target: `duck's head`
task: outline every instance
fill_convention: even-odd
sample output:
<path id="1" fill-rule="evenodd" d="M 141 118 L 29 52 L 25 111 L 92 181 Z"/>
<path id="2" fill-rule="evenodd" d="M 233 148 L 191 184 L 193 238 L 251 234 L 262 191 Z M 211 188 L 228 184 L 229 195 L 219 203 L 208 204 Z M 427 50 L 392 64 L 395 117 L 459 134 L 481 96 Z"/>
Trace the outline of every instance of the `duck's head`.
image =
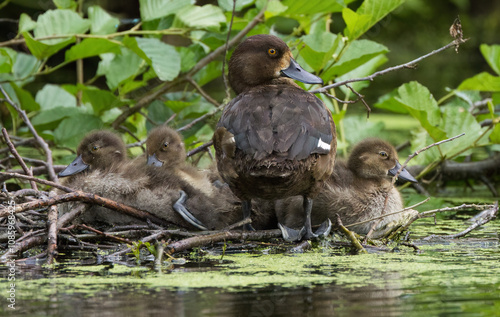
<path id="1" fill-rule="evenodd" d="M 381 179 L 394 176 L 401 167 L 401 165 L 398 160 L 398 156 L 394 147 L 385 141 L 375 138 L 368 138 L 358 143 L 353 149 L 349 157 L 348 164 L 348 168 L 359 177 L 364 178 Z M 418 181 L 404 168 L 399 175 L 398 178 L 405 181 L 416 182 Z"/>
<path id="2" fill-rule="evenodd" d="M 147 154 L 147 165 L 169 167 L 177 165 L 186 161 L 186 154 L 183 141 L 180 135 L 174 130 L 165 126 L 160 126 L 152 130 L 149 135 L 146 142 Z"/>
<path id="3" fill-rule="evenodd" d="M 284 82 L 293 82 L 292 79 L 311 84 L 323 83 L 322 79 L 306 71 L 293 59 L 291 51 L 284 41 L 277 37 L 272 35 L 261 34 L 249 37 L 236 48 L 229 62 L 228 69 L 229 80 L 232 88 L 238 94 L 249 88 L 260 85 Z"/>
<path id="4" fill-rule="evenodd" d="M 90 133 L 81 141 L 77 149 L 77 158 L 62 171 L 59 174 L 60 177 L 70 176 L 86 170 L 109 170 L 113 165 L 118 164 L 124 161 L 126 157 L 126 148 L 124 143 L 119 136 L 109 131 L 100 130 Z"/>

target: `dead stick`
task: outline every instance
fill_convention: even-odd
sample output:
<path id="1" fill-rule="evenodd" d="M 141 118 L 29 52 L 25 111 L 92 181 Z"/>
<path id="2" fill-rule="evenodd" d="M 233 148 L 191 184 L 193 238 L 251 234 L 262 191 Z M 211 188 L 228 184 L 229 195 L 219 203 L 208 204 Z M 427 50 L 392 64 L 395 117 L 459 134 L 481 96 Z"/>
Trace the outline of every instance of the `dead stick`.
<path id="1" fill-rule="evenodd" d="M 14 208 L 14 213 L 22 212 L 28 210 L 51 206 L 56 204 L 73 201 L 79 201 L 96 204 L 101 206 L 121 212 L 133 217 L 144 220 L 149 219 L 157 224 L 164 225 L 168 225 L 168 222 L 153 215 L 148 212 L 137 209 L 115 201 L 93 194 L 80 191 L 75 191 L 70 193 L 60 195 L 44 200 L 37 200 L 17 205 Z M 0 217 L 4 217 L 7 216 L 9 211 L 0 208 Z"/>
<path id="2" fill-rule="evenodd" d="M 207 245 L 214 243 L 232 239 L 246 240 L 249 239 L 264 239 L 276 237 L 280 237 L 282 232 L 278 229 L 273 230 L 249 231 L 231 231 L 221 232 L 209 235 L 197 236 L 181 240 L 173 243 L 166 246 L 166 250 L 167 254 L 171 255 L 174 253 L 190 249 L 196 247 Z"/>
<path id="3" fill-rule="evenodd" d="M 47 250 L 47 264 L 51 265 L 53 263 L 54 259 L 57 254 L 57 236 L 58 232 L 57 228 L 58 216 L 58 209 L 56 205 L 54 205 L 49 208 L 48 217 L 48 235 L 47 239 L 48 243 Z"/>
<path id="4" fill-rule="evenodd" d="M 467 41 L 467 39 L 456 39 L 450 43 L 440 48 L 420 57 L 413 60 L 409 62 L 399 65 L 387 68 L 383 70 L 376 72 L 371 75 L 365 77 L 359 78 L 350 79 L 339 82 L 316 89 L 308 91 L 314 93 L 323 93 L 332 88 L 334 88 L 354 82 L 365 81 L 373 81 L 375 77 L 386 74 L 390 72 L 405 68 L 412 68 L 416 64 L 424 59 L 441 52 L 451 47 L 456 47 L 456 45 L 463 43 Z"/>
<path id="5" fill-rule="evenodd" d="M 336 223 L 337 228 L 349 239 L 358 252 L 359 253 L 368 253 L 365 249 L 361 244 L 352 231 L 349 230 L 344 226 L 343 225 L 340 217 L 339 214 L 336 214 L 337 218 Z"/>
<path id="6" fill-rule="evenodd" d="M 44 139 L 39 136 L 28 117 L 25 111 L 20 108 L 15 102 L 14 103 L 0 84 L 0 91 L 4 96 L 5 100 L 20 114 L 23 120 L 28 127 L 30 131 L 33 135 L 37 143 L 38 143 L 45 153 L 48 173 L 49 177 L 52 181 L 57 182 L 59 177 L 55 174 L 52 157 L 52 153 L 48 145 L 44 140 Z"/>
<path id="7" fill-rule="evenodd" d="M 68 224 L 72 222 L 73 220 L 79 216 L 89 208 L 89 205 L 82 203 L 78 204 L 75 208 L 74 206 L 71 211 L 64 214 L 58 219 L 57 228 L 59 230 L 64 227 Z"/>
<path id="8" fill-rule="evenodd" d="M 0 172 L 0 176 L 6 176 L 12 178 L 17 178 L 24 179 L 37 182 L 38 183 L 54 187 L 62 190 L 66 192 L 72 192 L 75 190 L 74 189 L 61 185 L 58 183 L 38 178 L 20 174 L 16 173 L 12 173 Z"/>
<path id="9" fill-rule="evenodd" d="M 29 169 L 22 158 L 17 151 L 14 145 L 11 141 L 7 131 L 5 128 L 2 128 L 2 133 L 10 151 L 14 157 L 18 162 L 25 173 L 30 176 L 33 176 L 32 170 Z M 31 188 L 35 190 L 38 190 L 36 183 L 34 181 L 30 181 Z"/>
<path id="10" fill-rule="evenodd" d="M 91 231 L 101 236 L 103 236 L 112 240 L 114 240 L 123 243 L 131 244 L 134 243 L 130 240 L 116 236 L 108 234 L 91 227 L 84 224 L 79 224 L 74 226 L 74 227 L 81 228 L 86 230 Z M 72 227 L 66 228 L 64 228 L 64 230 L 68 230 L 72 229 L 73 225 Z"/>
<path id="11" fill-rule="evenodd" d="M 46 242 L 47 238 L 47 234 L 40 234 L 42 235 L 33 236 L 21 242 L 16 242 L 15 246 L 14 247 L 10 249 L 0 257 L 0 262 L 5 262 L 11 259 L 16 253 L 20 253 L 31 248 L 42 244 Z"/>

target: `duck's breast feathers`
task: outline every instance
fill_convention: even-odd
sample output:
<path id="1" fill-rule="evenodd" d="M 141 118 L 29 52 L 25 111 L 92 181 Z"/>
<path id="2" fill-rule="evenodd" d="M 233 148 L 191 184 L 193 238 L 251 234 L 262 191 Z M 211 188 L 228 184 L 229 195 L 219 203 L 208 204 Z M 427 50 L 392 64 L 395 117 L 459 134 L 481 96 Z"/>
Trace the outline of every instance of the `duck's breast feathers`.
<path id="1" fill-rule="evenodd" d="M 239 95 L 228 104 L 217 126 L 224 127 L 234 136 L 234 140 L 238 149 L 258 160 L 263 159 L 272 154 L 291 160 L 302 160 L 315 153 L 324 154 L 335 152 L 335 129 L 331 114 L 320 99 L 296 86 L 284 85 L 268 85 L 253 89 Z"/>

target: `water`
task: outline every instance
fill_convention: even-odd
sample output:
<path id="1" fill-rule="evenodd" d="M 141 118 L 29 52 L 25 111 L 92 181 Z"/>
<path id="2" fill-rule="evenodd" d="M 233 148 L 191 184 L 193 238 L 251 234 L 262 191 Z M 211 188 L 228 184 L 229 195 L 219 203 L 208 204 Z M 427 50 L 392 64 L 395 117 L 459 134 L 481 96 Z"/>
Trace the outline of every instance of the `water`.
<path id="1" fill-rule="evenodd" d="M 435 226 L 432 219 L 422 219 L 412 227 L 414 242 L 423 252 L 417 253 L 411 248 L 400 246 L 392 252 L 378 252 L 365 255 L 340 255 L 343 251 L 322 246 L 304 254 L 266 254 L 271 252 L 229 254 L 220 262 L 220 255 L 203 256 L 184 265 L 175 265 L 158 272 L 147 267 L 129 267 L 119 264 L 83 265 L 69 261 L 50 269 L 36 265 L 18 268 L 16 284 L 16 316 L 202 316 L 420 316 L 500 316 L 500 254 L 498 234 L 500 223 L 496 220 L 475 231 L 465 239 L 424 241 L 420 239 L 430 233 L 441 234 L 455 233 L 466 228 L 465 216 L 439 220 Z M 6 298 L 8 283 L 3 277 L 0 287 L 2 294 L 0 312 L 4 315 L 11 315 Z"/>

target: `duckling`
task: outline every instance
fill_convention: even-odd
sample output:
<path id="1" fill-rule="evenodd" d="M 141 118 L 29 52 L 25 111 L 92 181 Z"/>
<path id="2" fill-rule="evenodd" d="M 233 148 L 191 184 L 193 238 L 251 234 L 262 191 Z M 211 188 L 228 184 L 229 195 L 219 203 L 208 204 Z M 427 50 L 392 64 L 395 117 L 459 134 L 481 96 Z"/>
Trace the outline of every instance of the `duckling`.
<path id="1" fill-rule="evenodd" d="M 368 138 L 358 143 L 353 149 L 347 161 L 337 160 L 335 164 L 334 172 L 324 184 L 315 201 L 312 220 L 313 224 L 319 224 L 326 219 L 334 217 L 338 213 L 344 225 L 347 225 L 367 220 L 403 209 L 403 203 L 400 193 L 392 184 L 392 178 L 397 172 L 401 166 L 398 160 L 397 152 L 392 145 L 380 139 L 374 138 Z M 288 226 L 299 226 L 302 218 L 300 208 L 302 201 L 302 197 L 294 197 L 276 202 L 276 211 L 278 220 Z M 415 215 L 416 210 L 410 210 L 402 213 L 384 217 L 375 229 L 372 237 L 378 238 L 386 235 L 398 225 L 402 225 L 405 219 Z M 370 222 L 348 227 L 359 234 L 367 234 L 373 223 Z M 415 178 L 404 168 L 399 175 L 399 180 L 417 182 Z"/>
<path id="2" fill-rule="evenodd" d="M 126 146 L 120 137 L 110 131 L 102 130 L 95 131 L 85 136 L 80 143 L 77 149 L 77 158 L 58 174 L 61 177 L 71 176 L 86 170 L 92 171 L 97 170 L 108 172 L 116 171 L 120 165 L 126 160 Z"/>
<path id="3" fill-rule="evenodd" d="M 335 126 L 330 112 L 319 98 L 299 87 L 293 80 L 311 84 L 322 83 L 320 78 L 304 70 L 292 57 L 292 53 L 286 44 L 276 36 L 262 34 L 249 37 L 236 48 L 230 60 L 228 69 L 230 85 L 237 95 L 225 108 L 217 125 L 213 138 L 216 155 L 217 166 L 221 176 L 231 189 L 242 201 L 243 219 L 251 215 L 252 205 L 251 200 L 257 198 L 273 200 L 300 194 L 304 199 L 304 230 L 299 232 L 289 232 L 288 236 L 295 240 L 301 240 L 304 234 L 306 239 L 318 237 L 311 229 L 311 212 L 314 198 L 324 181 L 329 177 L 333 170 L 336 151 L 336 137 Z M 321 233 L 329 231 L 328 222 Z M 244 228 L 252 231 L 251 225 Z"/>

